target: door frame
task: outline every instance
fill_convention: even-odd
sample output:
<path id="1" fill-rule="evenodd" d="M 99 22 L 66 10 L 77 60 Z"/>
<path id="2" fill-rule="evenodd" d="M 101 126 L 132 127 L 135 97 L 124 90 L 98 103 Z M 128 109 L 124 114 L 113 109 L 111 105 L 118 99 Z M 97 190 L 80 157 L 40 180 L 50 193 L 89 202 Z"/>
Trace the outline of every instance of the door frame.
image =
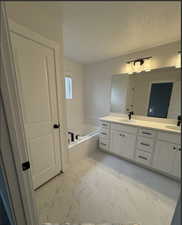
<path id="1" fill-rule="evenodd" d="M 28 158 L 26 152 L 27 147 L 25 140 L 25 130 L 23 126 L 23 119 L 22 112 L 20 107 L 20 99 L 18 95 L 14 62 L 13 58 L 9 27 L 8 22 L 5 3 L 1 1 L 0 6 L 1 12 L 1 73 L 0 92 L 2 101 L 1 105 L 2 121 L 1 119 L 2 124 L 1 129 L 3 128 L 3 141 L 1 142 L 0 155 L 1 169 L 2 167 L 3 175 L 8 187 L 7 189 L 10 200 L 11 206 L 13 213 L 13 217 L 16 225 L 35 225 L 39 224 L 37 210 L 34 198 L 33 187 L 30 172 L 30 170 L 23 171 L 22 167 L 22 163 L 28 161 Z"/>
<path id="2" fill-rule="evenodd" d="M 60 172 L 64 172 L 65 171 L 66 163 L 65 161 L 66 157 L 66 151 L 68 148 L 68 143 L 66 142 L 67 138 L 67 134 L 66 129 L 67 131 L 67 126 L 65 118 L 66 118 L 65 109 L 64 104 L 65 106 L 64 92 L 65 88 L 64 83 L 64 75 L 62 79 L 61 73 L 60 62 L 61 61 L 60 56 L 61 51 L 60 46 L 59 44 L 51 40 L 49 40 L 37 33 L 28 29 L 25 27 L 17 23 L 10 19 L 8 19 L 9 25 L 10 33 L 14 33 L 19 35 L 27 39 L 31 40 L 47 47 L 53 50 L 55 63 L 55 74 L 56 98 L 57 108 L 58 114 L 57 112 L 58 118 L 58 122 L 62 121 L 62 123 L 59 130 L 60 156 L 60 161 L 61 163 L 60 168 Z M 22 110 L 22 106 L 20 104 L 20 110 Z"/>

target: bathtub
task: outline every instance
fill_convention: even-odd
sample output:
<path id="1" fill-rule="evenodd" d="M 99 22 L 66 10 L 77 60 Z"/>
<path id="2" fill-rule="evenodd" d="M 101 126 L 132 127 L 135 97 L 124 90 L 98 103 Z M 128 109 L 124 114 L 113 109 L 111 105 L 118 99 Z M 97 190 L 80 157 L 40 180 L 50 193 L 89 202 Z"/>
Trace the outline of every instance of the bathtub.
<path id="1" fill-rule="evenodd" d="M 68 147 L 69 155 L 69 162 L 72 163 L 78 162 L 78 160 L 80 160 L 88 156 L 98 148 L 99 135 L 100 129 L 99 127 L 89 125 L 85 125 L 80 129 L 75 132 L 74 133 L 79 135 L 78 140 L 74 140 L 76 141 L 70 143 Z"/>

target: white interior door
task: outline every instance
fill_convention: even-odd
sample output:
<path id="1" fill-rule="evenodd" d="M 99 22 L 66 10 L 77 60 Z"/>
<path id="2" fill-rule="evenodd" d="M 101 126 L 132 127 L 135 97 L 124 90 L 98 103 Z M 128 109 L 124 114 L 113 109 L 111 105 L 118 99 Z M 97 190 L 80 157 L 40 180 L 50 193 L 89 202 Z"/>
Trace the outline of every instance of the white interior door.
<path id="1" fill-rule="evenodd" d="M 111 138 L 110 143 L 111 141 L 110 146 L 110 152 L 114 153 L 118 155 L 120 155 L 120 142 L 121 136 L 120 138 L 120 133 L 119 131 L 111 130 Z"/>
<path id="2" fill-rule="evenodd" d="M 20 34 L 11 33 L 12 42 L 16 67 L 18 86 L 21 100 L 21 104 L 23 112 L 26 135 L 28 146 L 28 153 L 30 162 L 34 188 L 38 187 L 59 173 L 61 169 L 61 159 L 59 137 L 59 129 L 54 129 L 53 124 L 58 124 L 58 114 L 57 105 L 56 88 L 55 65 L 54 50 L 38 42 L 19 35 Z"/>

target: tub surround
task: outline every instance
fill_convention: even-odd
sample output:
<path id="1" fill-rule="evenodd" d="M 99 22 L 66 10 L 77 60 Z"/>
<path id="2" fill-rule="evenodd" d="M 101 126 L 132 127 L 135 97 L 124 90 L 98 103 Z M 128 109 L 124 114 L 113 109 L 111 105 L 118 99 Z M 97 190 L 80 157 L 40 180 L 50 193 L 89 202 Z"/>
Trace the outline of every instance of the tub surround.
<path id="1" fill-rule="evenodd" d="M 74 137 L 74 141 L 69 140 L 71 141 L 70 142 L 68 148 L 70 150 L 76 145 L 86 141 L 92 137 L 95 137 L 93 136 L 98 135 L 99 131 L 99 126 L 94 126 L 90 124 L 84 124 L 79 128 L 81 129 L 73 130 L 72 131 Z M 77 135 L 77 139 L 76 137 Z"/>
<path id="2" fill-rule="evenodd" d="M 131 161 L 145 167 L 175 179 L 179 180 L 181 176 L 180 172 L 181 164 L 181 156 L 180 133 L 180 129 L 173 123 L 165 123 L 168 121 L 163 122 L 159 122 L 148 120 L 140 120 L 136 118 L 129 120 L 125 115 L 125 117 L 109 115 L 100 119 L 100 125 L 101 129 L 99 139 L 99 145 L 100 149 L 115 155 Z"/>
<path id="3" fill-rule="evenodd" d="M 89 126 L 85 126 L 80 133 L 78 139 L 73 142 L 69 144 L 68 148 L 69 152 L 69 164 L 72 165 L 79 163 L 77 162 L 79 161 L 90 155 L 94 151 L 98 148 L 99 132 L 98 127 Z"/>
<path id="4" fill-rule="evenodd" d="M 87 141 L 92 138 L 99 135 L 99 131 L 96 131 L 87 135 L 78 137 L 78 139 L 73 142 L 69 144 L 68 149 L 72 151 L 73 150 L 75 146 Z"/>

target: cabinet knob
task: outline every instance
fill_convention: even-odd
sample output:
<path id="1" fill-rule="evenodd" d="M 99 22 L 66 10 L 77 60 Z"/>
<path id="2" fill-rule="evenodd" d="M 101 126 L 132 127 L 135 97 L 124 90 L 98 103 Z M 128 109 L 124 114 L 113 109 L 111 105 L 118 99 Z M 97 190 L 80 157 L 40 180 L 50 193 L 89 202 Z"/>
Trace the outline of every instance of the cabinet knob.
<path id="1" fill-rule="evenodd" d="M 60 126 L 59 122 L 58 124 L 54 124 L 53 127 L 54 129 L 58 129 Z"/>
<path id="2" fill-rule="evenodd" d="M 173 146 L 173 150 L 176 150 L 176 148 L 177 147 Z"/>

